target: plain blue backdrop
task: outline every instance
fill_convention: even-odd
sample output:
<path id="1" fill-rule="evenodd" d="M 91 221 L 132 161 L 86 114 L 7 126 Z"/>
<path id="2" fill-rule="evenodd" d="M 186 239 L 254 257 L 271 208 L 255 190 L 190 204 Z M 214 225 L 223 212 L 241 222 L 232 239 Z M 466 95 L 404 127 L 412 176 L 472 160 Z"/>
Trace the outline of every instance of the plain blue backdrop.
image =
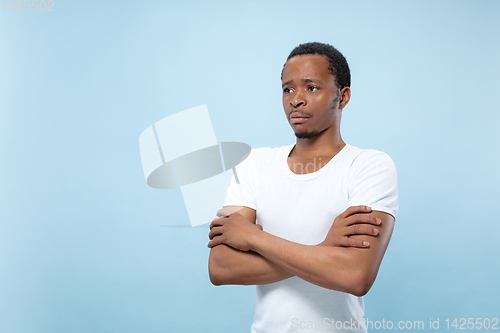
<path id="1" fill-rule="evenodd" d="M 163 228 L 165 224 L 189 224 L 180 191 L 154 190 L 145 184 L 137 142 L 141 132 L 157 120 L 191 107 L 207 104 L 218 141 L 246 142 L 254 148 L 294 143 L 294 138 L 281 107 L 280 71 L 290 50 L 301 42 L 318 41 L 329 43 L 342 50 L 352 69 L 352 100 L 344 111 L 342 129 L 344 140 L 352 145 L 386 151 L 396 163 L 399 178 L 400 210 L 394 234 L 373 288 L 365 298 L 368 320 L 425 321 L 440 319 L 441 331 L 446 331 L 445 318 L 499 318 L 499 178 L 500 1 L 227 1 L 54 1 L 53 12 L 14 11 L 0 4 L 0 333 L 63 332 L 247 332 L 254 316 L 254 287 L 233 286 L 213 287 L 208 280 L 207 228 Z"/>

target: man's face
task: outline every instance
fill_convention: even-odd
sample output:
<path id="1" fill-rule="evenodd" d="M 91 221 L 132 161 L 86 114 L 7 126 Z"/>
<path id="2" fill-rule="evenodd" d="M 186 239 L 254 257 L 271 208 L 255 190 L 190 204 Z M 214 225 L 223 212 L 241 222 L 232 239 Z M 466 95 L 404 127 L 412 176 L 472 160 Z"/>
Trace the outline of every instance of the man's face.
<path id="1" fill-rule="evenodd" d="M 283 106 L 289 122 L 297 137 L 300 138 L 311 138 L 324 131 L 338 126 L 340 110 L 338 108 L 339 104 L 338 97 L 340 93 L 335 81 L 335 77 L 328 71 L 329 63 L 325 56 L 313 54 L 315 55 L 301 55 L 293 57 L 287 61 L 284 68 L 282 80 L 283 84 Z"/>

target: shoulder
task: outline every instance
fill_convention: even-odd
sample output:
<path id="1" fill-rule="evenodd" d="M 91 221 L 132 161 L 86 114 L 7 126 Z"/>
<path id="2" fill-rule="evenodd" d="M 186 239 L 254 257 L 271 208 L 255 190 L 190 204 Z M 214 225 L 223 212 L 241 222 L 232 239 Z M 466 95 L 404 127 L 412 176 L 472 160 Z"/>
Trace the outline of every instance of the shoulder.
<path id="1" fill-rule="evenodd" d="M 397 200 L 398 196 L 397 179 L 396 169 L 393 161 L 389 155 L 383 152 L 372 149 L 358 149 L 357 153 L 353 159 L 348 176 L 349 205 L 368 205 L 374 210 L 385 212 L 396 217 L 398 206 Z"/>
<path id="2" fill-rule="evenodd" d="M 351 146 L 349 151 L 352 162 L 352 166 L 358 166 L 376 163 L 389 164 L 394 165 L 392 158 L 386 153 L 378 150 L 372 149 L 362 149 L 357 147 Z"/>
<path id="3" fill-rule="evenodd" d="M 271 163 L 282 158 L 286 154 L 292 149 L 293 145 L 289 145 L 285 146 L 277 147 L 273 148 L 269 147 L 264 147 L 256 148 L 252 149 L 248 158 L 253 163 L 261 164 L 262 163 Z"/>
<path id="4" fill-rule="evenodd" d="M 370 171 L 378 173 L 396 173 L 396 168 L 394 163 L 391 157 L 386 153 L 378 150 L 372 149 L 363 149 L 356 147 L 351 146 L 351 155 L 350 176 Z"/>
<path id="5" fill-rule="evenodd" d="M 267 147 L 253 148 L 251 151 L 251 155 L 253 154 L 258 158 L 265 158 L 272 157 L 277 155 L 281 155 L 288 151 L 289 152 L 293 146 L 294 145 L 288 145 L 284 146 L 278 147 L 271 148 L 273 147 Z"/>
<path id="6" fill-rule="evenodd" d="M 251 169 L 256 171 L 259 170 L 265 170 L 269 168 L 274 165 L 278 165 L 283 158 L 291 149 L 294 145 L 287 145 L 289 146 L 274 147 L 276 148 L 267 147 L 253 148 L 250 152 L 248 156 L 239 164 L 239 168 Z"/>

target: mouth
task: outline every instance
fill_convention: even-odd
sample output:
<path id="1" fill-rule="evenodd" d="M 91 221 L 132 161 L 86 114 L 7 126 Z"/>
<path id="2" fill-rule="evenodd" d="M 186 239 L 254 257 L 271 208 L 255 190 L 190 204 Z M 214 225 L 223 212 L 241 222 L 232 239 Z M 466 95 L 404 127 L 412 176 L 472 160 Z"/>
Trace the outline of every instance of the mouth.
<path id="1" fill-rule="evenodd" d="M 290 115 L 290 120 L 291 124 L 300 124 L 306 122 L 310 117 L 304 114 L 297 112 L 292 112 Z"/>

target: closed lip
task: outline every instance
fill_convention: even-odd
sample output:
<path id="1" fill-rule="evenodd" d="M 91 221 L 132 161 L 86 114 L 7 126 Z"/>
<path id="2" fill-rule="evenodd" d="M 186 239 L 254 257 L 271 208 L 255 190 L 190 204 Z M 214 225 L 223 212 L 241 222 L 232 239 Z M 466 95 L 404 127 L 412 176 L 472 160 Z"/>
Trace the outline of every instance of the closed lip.
<path id="1" fill-rule="evenodd" d="M 306 122 L 310 117 L 306 115 L 299 113 L 292 113 L 290 116 L 290 123 L 293 124 L 302 124 Z"/>
<path id="2" fill-rule="evenodd" d="M 297 118 L 309 118 L 309 116 L 299 113 L 295 113 L 297 112 L 293 113 L 290 115 L 290 119 Z"/>

